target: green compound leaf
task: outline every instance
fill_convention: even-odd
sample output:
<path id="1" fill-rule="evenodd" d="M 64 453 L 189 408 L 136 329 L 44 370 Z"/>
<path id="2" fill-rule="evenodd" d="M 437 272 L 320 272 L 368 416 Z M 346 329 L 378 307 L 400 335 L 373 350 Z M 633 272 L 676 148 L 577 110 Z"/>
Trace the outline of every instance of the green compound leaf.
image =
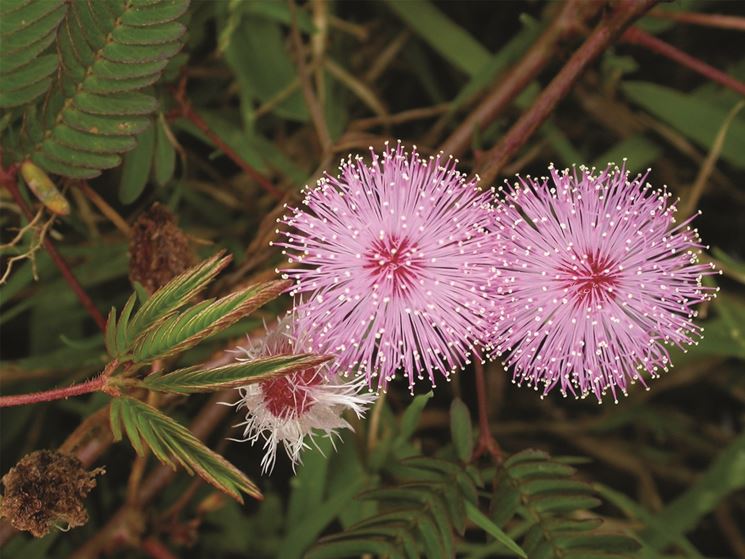
<path id="1" fill-rule="evenodd" d="M 596 532 L 602 523 L 602 518 L 588 517 L 587 510 L 597 506 L 601 503 L 591 485 L 573 478 L 575 469 L 539 450 L 526 450 L 511 456 L 498 468 L 492 496 L 490 522 L 500 530 L 519 514 L 527 522 L 526 531 L 520 542 L 521 548 L 529 558 L 564 559 L 575 559 L 591 557 L 620 558 L 634 558 L 640 546 L 636 540 L 627 536 Z M 476 517 L 469 514 L 471 520 L 489 531 Z"/>
<path id="2" fill-rule="evenodd" d="M 154 373 L 145 378 L 142 382 L 142 386 L 155 391 L 185 394 L 204 392 L 210 392 L 230 388 L 236 388 L 250 384 L 264 381 L 296 371 L 314 368 L 329 360 L 330 357 L 305 354 L 297 355 L 282 355 L 231 364 L 213 369 L 204 370 L 199 367 L 192 367 L 178 370 L 168 373 Z"/>
<path id="3" fill-rule="evenodd" d="M 382 552 L 387 556 L 405 558 L 428 557 L 454 557 L 456 552 L 455 533 L 465 535 L 467 513 L 476 498 L 476 485 L 464 465 L 440 459 L 415 456 L 389 465 L 388 470 L 396 479 L 395 485 L 380 487 L 360 493 L 356 499 L 376 502 L 377 512 L 348 527 L 345 531 L 325 537 L 318 542 L 307 552 L 306 557 L 348 557 L 350 553 L 357 555 Z M 518 546 L 504 535 L 512 544 L 513 556 L 525 557 Z M 478 518 L 495 531 L 492 522 L 482 514 Z"/>
<path id="4" fill-rule="evenodd" d="M 224 458 L 207 447 L 185 427 L 156 409 L 140 401 L 128 397 L 114 398 L 111 405 L 110 420 L 115 440 L 121 440 L 124 431 L 138 454 L 143 456 L 146 444 L 161 462 L 173 467 L 180 464 L 191 476 L 195 473 L 211 485 L 242 503 L 242 492 L 260 500 L 261 493 L 254 483 L 239 470 Z"/>
<path id="5" fill-rule="evenodd" d="M 3 67 L 6 60 L 12 59 L 8 77 L 3 74 L 0 89 L 0 106 L 14 106 L 29 102 L 48 90 L 59 62 L 59 77 L 53 86 L 42 113 L 30 119 L 22 153 L 48 172 L 72 178 L 93 178 L 103 170 L 119 166 L 122 162 L 120 155 L 135 148 L 135 138 L 148 128 L 150 115 L 157 110 L 158 102 L 146 89 L 157 81 L 171 58 L 181 50 L 185 27 L 177 21 L 185 12 L 189 4 L 189 0 L 169 0 L 137 1 L 107 0 L 63 2 L 39 0 L 24 3 L 14 0 L 2 3 L 11 18 L 24 10 L 39 16 L 38 21 L 24 28 L 13 29 L 8 41 L 4 35 L 2 42 Z M 13 53 L 29 44 L 29 37 L 43 37 L 29 49 L 37 54 L 24 65 L 17 68 Z M 37 57 L 56 38 L 57 54 Z M 3 29 L 12 25 L 3 17 Z M 13 4 L 24 4 L 22 8 L 12 9 Z"/>
<path id="6" fill-rule="evenodd" d="M 497 526 L 474 505 L 466 501 L 465 505 L 468 518 L 481 528 L 488 533 L 518 557 L 527 558 L 525 552 L 505 533 Z"/>
<path id="7" fill-rule="evenodd" d="M 176 277 L 156 291 L 151 297 L 146 300 L 132 319 L 128 331 L 129 339 L 133 339 L 157 321 L 163 319 L 185 305 L 211 282 L 221 270 L 229 264 L 231 257 L 226 255 L 222 251 Z"/>
<path id="8" fill-rule="evenodd" d="M 157 322 L 148 329 L 133 343 L 132 357 L 135 362 L 144 362 L 168 356 L 189 349 L 205 338 L 228 327 L 264 304 L 280 295 L 289 285 L 288 281 L 279 280 L 253 285 L 216 300 L 212 299 L 206 300 L 184 311 Z"/>
<path id="9" fill-rule="evenodd" d="M 66 13 L 67 5 L 63 0 L 34 0 L 30 2 L 21 0 L 4 0 L 0 8 L 0 108 L 12 108 L 33 102 L 48 91 L 52 84 L 52 80 L 58 67 L 58 56 L 54 54 L 44 54 L 54 41 L 56 31 Z"/>

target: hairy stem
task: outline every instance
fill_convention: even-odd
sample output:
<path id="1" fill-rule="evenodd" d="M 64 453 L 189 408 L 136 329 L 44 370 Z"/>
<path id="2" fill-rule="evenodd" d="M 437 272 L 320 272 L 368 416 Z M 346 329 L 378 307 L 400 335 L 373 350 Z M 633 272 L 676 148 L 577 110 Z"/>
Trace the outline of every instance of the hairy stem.
<path id="1" fill-rule="evenodd" d="M 190 121 L 203 133 L 209 138 L 212 143 L 237 165 L 246 174 L 258 183 L 260 187 L 280 202 L 284 198 L 280 190 L 270 181 L 250 165 L 217 134 L 212 130 L 206 122 L 193 108 L 190 102 L 186 96 L 186 77 L 184 76 L 176 89 L 173 96 L 179 105 L 179 114 Z"/>
<path id="2" fill-rule="evenodd" d="M 484 184 L 492 183 L 507 163 L 528 140 L 537 129 L 551 114 L 559 103 L 568 93 L 587 67 L 632 23 L 655 5 L 660 0 L 623 0 L 618 2 L 611 15 L 600 22 L 582 45 L 562 68 L 533 104 L 492 149 L 483 155 L 484 164 L 476 171 Z"/>
<path id="3" fill-rule="evenodd" d="M 52 401 L 90 393 L 100 391 L 114 394 L 115 389 L 107 386 L 108 378 L 118 365 L 118 361 L 112 361 L 106 367 L 101 375 L 82 383 L 67 387 L 17 395 L 5 396 L 0 396 L 0 408 L 39 403 Z"/>
<path id="4" fill-rule="evenodd" d="M 631 27 L 622 35 L 622 41 L 629 44 L 638 45 L 667 58 L 700 74 L 707 78 L 724 86 L 740 94 L 745 96 L 745 83 L 742 82 L 720 70 L 681 50 L 636 27 Z"/>
<path id="5" fill-rule="evenodd" d="M 88 313 L 95 322 L 101 331 L 105 332 L 106 326 L 106 320 L 97 308 L 77 279 L 64 259 L 57 250 L 55 246 L 48 236 L 44 235 L 42 243 L 50 257 L 64 278 L 76 295 Z M 34 213 L 26 203 L 19 190 L 15 181 L 15 174 L 0 169 L 0 177 L 2 181 L 2 186 L 7 189 L 27 219 L 30 221 L 34 218 Z"/>
<path id="6" fill-rule="evenodd" d="M 0 407 L 8 407 L 45 402 L 68 398 L 74 396 L 82 395 L 101 390 L 106 383 L 106 379 L 98 377 L 88 381 L 68 387 L 17 395 L 7 396 L 0 396 Z"/>

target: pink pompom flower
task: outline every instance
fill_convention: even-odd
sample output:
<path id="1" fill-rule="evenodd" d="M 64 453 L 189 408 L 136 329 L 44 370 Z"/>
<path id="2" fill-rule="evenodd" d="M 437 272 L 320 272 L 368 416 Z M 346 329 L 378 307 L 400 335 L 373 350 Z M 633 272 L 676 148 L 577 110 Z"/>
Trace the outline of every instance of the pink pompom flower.
<path id="1" fill-rule="evenodd" d="M 528 384 L 545 395 L 558 384 L 561 394 L 585 397 L 592 392 L 600 402 L 609 390 L 616 402 L 619 390 L 623 395 L 636 380 L 645 385 L 644 373 L 653 379 L 672 365 L 664 343 L 682 347 L 696 342 L 703 330 L 691 320 L 696 316 L 695 305 L 710 298 L 714 290 L 701 286 L 702 276 L 713 273 L 713 266 L 698 263 L 697 254 L 702 247 L 697 231 L 689 226 L 691 218 L 676 225 L 675 204 L 669 204 L 670 192 L 652 188 L 646 181 L 647 174 L 630 179 L 624 167 L 610 166 L 598 175 L 587 169 L 559 172 L 551 166 L 549 179 L 520 178 L 512 187 L 503 188 L 504 202 L 498 206 L 496 224 L 508 245 L 502 264 L 504 302 L 496 331 L 496 354 L 509 351 L 505 364 L 513 368 L 513 382 Z"/>
<path id="2" fill-rule="evenodd" d="M 335 370 L 341 374 L 364 372 L 370 383 L 384 389 L 399 369 L 408 377 L 410 388 L 426 375 L 434 387 L 438 372 L 448 378 L 451 373 L 469 363 L 471 355 L 483 349 L 496 305 L 493 288 L 496 284 L 498 246 L 495 235 L 488 228 L 494 217 L 491 192 L 483 192 L 456 170 L 456 160 L 439 155 L 423 159 L 415 150 L 409 155 L 399 143 L 395 149 L 386 148 L 381 156 L 372 151 L 369 165 L 359 156 L 342 161 L 338 177 L 325 176 L 315 188 L 306 189 L 303 204 L 280 221 L 287 227 L 279 244 L 294 267 L 281 272 L 296 281 L 293 293 L 298 296 L 297 315 L 308 335 L 306 351 L 336 355 Z"/>
<path id="3" fill-rule="evenodd" d="M 245 411 L 246 419 L 236 427 L 243 427 L 243 441 L 256 442 L 263 438 L 265 453 L 261 462 L 263 474 L 273 471 L 278 446 L 282 444 L 294 467 L 301 461 L 301 452 L 312 444 L 316 435 L 320 434 L 331 439 L 332 444 L 340 429 L 353 429 L 343 416 L 344 412 L 351 411 L 359 418 L 363 417 L 368 407 L 376 398 L 376 394 L 369 392 L 365 377 L 360 377 L 350 382 L 335 382 L 328 378 L 327 363 L 319 367 L 302 370 L 259 383 L 249 385 L 239 389 L 240 399 L 234 403 L 239 411 Z M 252 360 L 262 357 L 297 353 L 300 339 L 293 317 L 289 315 L 257 343 L 237 350 L 245 356 L 239 359 Z"/>

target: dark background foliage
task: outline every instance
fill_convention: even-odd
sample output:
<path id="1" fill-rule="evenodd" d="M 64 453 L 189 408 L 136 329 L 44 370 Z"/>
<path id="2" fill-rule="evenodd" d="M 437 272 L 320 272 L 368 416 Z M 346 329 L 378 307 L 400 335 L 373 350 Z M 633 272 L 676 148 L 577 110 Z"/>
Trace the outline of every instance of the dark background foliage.
<path id="1" fill-rule="evenodd" d="M 131 251 L 169 250 L 191 265 L 193 252 L 203 258 L 223 247 L 234 255 L 234 264 L 211 289 L 214 296 L 250 281 L 270 279 L 281 258 L 268 245 L 283 201 L 296 201 L 299 190 L 344 155 L 399 138 L 428 154 L 453 141 L 453 132 L 499 87 L 563 4 L 537 1 L 471 2 L 398 1 L 301 3 L 294 18 L 287 3 L 267 1 L 193 1 L 183 20 L 188 30 L 184 51 L 173 59 L 153 93 L 161 107 L 122 164 L 86 182 L 54 177 L 73 209 L 46 229 L 99 310 L 122 306 L 131 292 L 128 229 L 146 232 Z M 600 165 L 626 157 L 631 170 L 652 169 L 649 180 L 681 197 L 680 208 L 703 210 L 696 223 L 723 275 L 716 278 L 722 295 L 700 310 L 707 337 L 686 353 L 673 349 L 674 370 L 651 383 L 651 392 L 639 387 L 618 404 L 545 397 L 513 385 L 498 362 L 486 366 L 489 420 L 494 434 L 507 455 L 534 447 L 558 456 L 574 456 L 579 478 L 594 484 L 604 503 L 594 510 L 615 533 L 634 534 L 643 541 L 642 557 L 745 557 L 745 378 L 742 367 L 745 356 L 745 253 L 745 112 L 727 117 L 743 96 L 644 46 L 618 40 L 591 64 L 544 123 L 500 171 L 495 183 L 514 173 L 544 175 L 547 163 Z M 321 535 L 340 532 L 371 509 L 350 498 L 361 489 L 397 479 L 374 462 L 420 454 L 455 459 L 449 406 L 456 395 L 478 416 L 472 370 L 437 389 L 420 414 L 409 411 L 411 399 L 403 383 L 390 389 L 371 435 L 369 420 L 346 435 L 338 452 L 308 451 L 296 478 L 283 456 L 271 477 L 260 476 L 261 449 L 226 441 L 237 418 L 225 416 L 208 431 L 208 441 L 260 485 L 266 500 L 239 505 L 181 472 L 141 504 L 122 509 L 135 455 L 128 445 L 115 445 L 95 463 L 108 469 L 86 501 L 91 521 L 68 533 L 56 531 L 39 540 L 17 535 L 4 557 L 61 557 L 107 547 L 118 557 L 164 557 L 160 545 L 183 557 L 294 557 Z M 68 384 L 90 377 L 105 364 L 103 338 L 31 230 L 16 248 L 33 257 L 16 263 L 1 291 L 2 393 L 20 393 Z M 108 396 L 96 395 L 0 411 L 2 473 L 33 449 L 58 447 L 79 423 L 103 406 Z M 546 53 L 544 66 L 499 114 L 470 131 L 459 155 L 463 170 L 480 169 L 492 148 L 536 100 L 609 7 L 605 6 Z M 645 16 L 635 26 L 743 82 L 745 78 L 745 32 Z M 202 362 L 281 313 L 289 301 L 280 299 L 179 358 L 177 366 Z M 745 15 L 741 1 L 676 1 L 654 9 L 674 13 Z M 480 531 L 469 529 L 457 545 L 463 557 L 492 557 L 500 549 Z M 164 245 L 144 246 L 158 217 L 133 225 L 156 201 L 171 212 Z M 2 123 L 5 165 L 18 161 L 19 113 L 8 112 Z M 214 402 L 198 395 L 175 405 L 168 413 L 188 424 Z M 3 189 L 3 243 L 25 222 Z M 306 50 L 306 77 L 298 71 L 295 27 Z M 520 516 L 503 528 L 520 539 Z M 114 533 L 101 530 L 123 511 Z M 311 110 L 303 87 L 309 87 L 317 108 Z M 718 146 L 714 138 L 727 124 L 726 139 Z M 482 459 L 487 480 L 495 471 Z M 145 475 L 158 467 L 151 457 Z M 5 251 L 4 266 L 14 253 Z"/>

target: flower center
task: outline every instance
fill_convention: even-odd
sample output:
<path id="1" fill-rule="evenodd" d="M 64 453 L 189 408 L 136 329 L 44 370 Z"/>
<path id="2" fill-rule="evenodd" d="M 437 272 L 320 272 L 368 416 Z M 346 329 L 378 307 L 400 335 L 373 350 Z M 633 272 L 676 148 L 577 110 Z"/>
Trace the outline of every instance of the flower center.
<path id="1" fill-rule="evenodd" d="M 614 289 L 618 287 L 619 280 L 617 272 L 611 270 L 612 266 L 608 258 L 590 254 L 578 264 L 564 268 L 563 272 L 570 276 L 566 280 L 566 285 L 574 294 L 579 303 L 609 301 L 614 298 Z"/>
<path id="2" fill-rule="evenodd" d="M 315 368 L 311 368 L 260 383 L 265 405 L 270 413 L 276 417 L 285 419 L 293 417 L 298 417 L 304 413 L 313 405 L 314 401 L 308 389 L 319 384 L 323 381 Z"/>
<path id="3" fill-rule="evenodd" d="M 365 255 L 364 268 L 369 271 L 374 280 L 388 285 L 392 294 L 402 294 L 415 283 L 418 276 L 423 269 L 423 259 L 415 244 L 409 239 L 405 237 L 400 237 L 394 234 L 375 239 Z"/>

